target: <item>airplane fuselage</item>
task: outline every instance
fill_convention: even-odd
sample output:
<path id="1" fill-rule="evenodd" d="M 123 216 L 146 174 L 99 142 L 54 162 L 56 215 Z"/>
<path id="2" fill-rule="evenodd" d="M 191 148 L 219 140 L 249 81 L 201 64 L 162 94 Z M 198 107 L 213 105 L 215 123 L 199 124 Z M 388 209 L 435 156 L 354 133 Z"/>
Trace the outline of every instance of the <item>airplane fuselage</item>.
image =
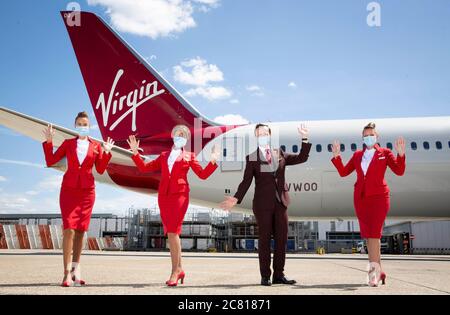
<path id="1" fill-rule="evenodd" d="M 375 119 L 380 134 L 379 143 L 384 148 L 389 142 L 394 146 L 395 140 L 402 135 L 407 143 L 407 170 L 403 177 L 396 176 L 388 167 L 386 179 L 391 189 L 391 208 L 389 214 L 391 218 L 402 218 L 431 219 L 450 218 L 450 117 L 429 117 L 425 118 L 409 118 Z M 337 218 L 354 218 L 353 197 L 353 185 L 356 179 L 355 173 L 345 178 L 340 177 L 331 162 L 332 154 L 327 147 L 337 138 L 345 147 L 342 156 L 344 163 L 348 161 L 354 152 L 351 147 L 354 143 L 358 150 L 362 150 L 362 128 L 369 120 L 339 120 L 334 121 L 315 121 L 307 122 L 311 134 L 310 140 L 313 145 L 308 161 L 304 164 L 286 167 L 286 178 L 292 202 L 289 208 L 290 219 Z M 202 206 L 216 208 L 225 195 L 234 195 L 243 175 L 246 155 L 256 150 L 256 142 L 253 134 L 254 124 L 234 129 L 214 139 L 207 144 L 199 155 L 199 159 L 206 158 L 201 164 L 206 165 L 212 145 L 219 144 L 224 148 L 224 155 L 217 171 L 206 181 L 199 180 L 192 171 L 188 174 L 191 190 L 191 203 Z M 301 141 L 297 129 L 301 122 L 287 122 L 285 123 L 270 123 L 273 133 L 273 148 L 282 146 L 287 153 L 298 153 L 301 147 Z M 242 203 L 234 211 L 251 213 L 254 186 L 252 184 Z M 154 189 L 135 189 L 130 185 L 128 189 L 146 193 L 155 193 Z M 418 147 L 413 151 L 414 143 Z"/>

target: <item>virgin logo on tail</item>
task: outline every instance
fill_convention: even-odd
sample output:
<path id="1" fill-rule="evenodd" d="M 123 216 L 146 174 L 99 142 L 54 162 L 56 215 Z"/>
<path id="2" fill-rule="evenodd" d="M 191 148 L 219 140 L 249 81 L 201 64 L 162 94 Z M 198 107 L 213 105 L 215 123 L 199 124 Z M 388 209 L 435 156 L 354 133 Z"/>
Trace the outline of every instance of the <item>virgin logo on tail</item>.
<path id="1" fill-rule="evenodd" d="M 123 69 L 119 69 L 111 87 L 107 101 L 105 99 L 105 94 L 102 92 L 99 97 L 96 106 L 97 111 L 101 106 L 103 125 L 107 128 L 110 118 L 115 119 L 109 128 L 111 132 L 126 118 L 130 115 L 132 115 L 132 123 L 131 128 L 134 133 L 136 130 L 136 122 L 137 108 L 144 104 L 151 99 L 165 93 L 165 89 L 158 90 L 158 81 L 155 81 L 148 83 L 144 80 L 141 87 L 132 91 L 122 96 L 116 89 L 118 82 L 125 72 Z"/>

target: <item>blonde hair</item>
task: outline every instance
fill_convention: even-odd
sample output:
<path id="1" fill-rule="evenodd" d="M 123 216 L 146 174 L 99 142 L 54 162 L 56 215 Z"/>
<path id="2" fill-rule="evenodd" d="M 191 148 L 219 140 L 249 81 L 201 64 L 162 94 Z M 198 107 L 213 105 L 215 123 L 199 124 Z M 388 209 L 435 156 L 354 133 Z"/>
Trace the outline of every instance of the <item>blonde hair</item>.
<path id="1" fill-rule="evenodd" d="M 181 132 L 185 135 L 186 139 L 189 140 L 191 136 L 191 133 L 188 127 L 184 125 L 178 125 L 174 127 L 172 131 L 171 135 L 173 138 L 175 134 L 180 131 Z"/>

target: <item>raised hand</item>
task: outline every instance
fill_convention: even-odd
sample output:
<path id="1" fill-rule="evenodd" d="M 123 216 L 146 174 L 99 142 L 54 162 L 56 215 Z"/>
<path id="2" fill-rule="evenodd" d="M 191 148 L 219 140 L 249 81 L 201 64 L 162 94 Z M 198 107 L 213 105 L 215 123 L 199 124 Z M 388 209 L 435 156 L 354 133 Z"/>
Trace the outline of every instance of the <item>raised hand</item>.
<path id="1" fill-rule="evenodd" d="M 234 197 L 229 196 L 227 197 L 226 197 L 225 201 L 224 201 L 220 204 L 220 208 L 225 209 L 223 210 L 229 211 L 237 204 L 238 200 L 238 199 Z"/>
<path id="2" fill-rule="evenodd" d="M 133 135 L 131 135 L 129 136 L 129 140 L 127 140 L 127 142 L 134 155 L 138 154 L 140 141 L 136 139 L 137 138 Z"/>
<path id="3" fill-rule="evenodd" d="M 221 152 L 220 147 L 218 145 L 214 145 L 212 148 L 211 153 L 211 163 L 216 164 L 218 159 L 219 159 Z"/>
<path id="4" fill-rule="evenodd" d="M 108 137 L 106 142 L 103 142 L 103 146 L 104 150 L 106 153 L 110 153 L 112 149 L 112 148 L 114 145 L 115 141 L 109 137 Z"/>
<path id="5" fill-rule="evenodd" d="M 303 139 L 307 139 L 309 136 L 309 130 L 306 125 L 307 124 L 302 124 L 300 125 L 302 126 L 298 127 L 298 131 L 302 138 Z"/>
<path id="6" fill-rule="evenodd" d="M 406 143 L 404 138 L 403 137 L 399 137 L 396 141 L 395 144 L 395 148 L 399 155 L 400 156 L 404 156 L 406 151 Z"/>
<path id="7" fill-rule="evenodd" d="M 337 140 L 335 140 L 332 145 L 332 150 L 334 157 L 336 157 L 340 156 L 341 150 L 341 146 L 339 141 Z"/>
<path id="8" fill-rule="evenodd" d="M 48 144 L 53 142 L 53 138 L 55 134 L 55 130 L 53 128 L 52 124 L 48 124 L 46 129 L 43 130 L 43 133 Z"/>

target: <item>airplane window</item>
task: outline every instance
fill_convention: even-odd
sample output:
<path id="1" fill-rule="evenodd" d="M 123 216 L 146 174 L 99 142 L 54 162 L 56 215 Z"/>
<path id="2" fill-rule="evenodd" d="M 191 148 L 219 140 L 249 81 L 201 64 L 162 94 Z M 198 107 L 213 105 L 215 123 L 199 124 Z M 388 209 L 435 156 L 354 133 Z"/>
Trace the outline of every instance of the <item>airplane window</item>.
<path id="1" fill-rule="evenodd" d="M 442 142 L 441 141 L 437 141 L 436 144 L 436 148 L 439 150 L 443 149 L 442 148 Z"/>
<path id="2" fill-rule="evenodd" d="M 424 142 L 423 145 L 424 149 L 429 150 L 430 149 L 430 145 L 429 142 Z"/>
<path id="3" fill-rule="evenodd" d="M 354 143 L 352 143 L 351 145 L 351 149 L 354 153 L 357 149 L 357 145 Z"/>
<path id="4" fill-rule="evenodd" d="M 298 146 L 296 145 L 293 146 L 293 151 L 294 153 L 298 153 Z"/>
<path id="5" fill-rule="evenodd" d="M 411 145 L 412 150 L 417 150 L 417 143 L 416 142 L 412 142 Z"/>
<path id="6" fill-rule="evenodd" d="M 387 148 L 391 150 L 393 150 L 393 146 L 391 142 L 388 142 L 387 144 Z"/>
<path id="7" fill-rule="evenodd" d="M 328 152 L 332 152 L 332 144 L 329 144 L 328 147 Z M 450 141 L 449 144 L 450 146 Z"/>
<path id="8" fill-rule="evenodd" d="M 316 144 L 316 150 L 318 153 L 322 152 L 322 147 L 319 143 L 317 146 Z"/>
<path id="9" fill-rule="evenodd" d="M 343 144 L 339 145 L 341 146 L 341 152 L 345 152 L 345 145 Z"/>
<path id="10" fill-rule="evenodd" d="M 284 145 L 281 146 L 282 151 L 286 152 L 286 146 Z"/>

